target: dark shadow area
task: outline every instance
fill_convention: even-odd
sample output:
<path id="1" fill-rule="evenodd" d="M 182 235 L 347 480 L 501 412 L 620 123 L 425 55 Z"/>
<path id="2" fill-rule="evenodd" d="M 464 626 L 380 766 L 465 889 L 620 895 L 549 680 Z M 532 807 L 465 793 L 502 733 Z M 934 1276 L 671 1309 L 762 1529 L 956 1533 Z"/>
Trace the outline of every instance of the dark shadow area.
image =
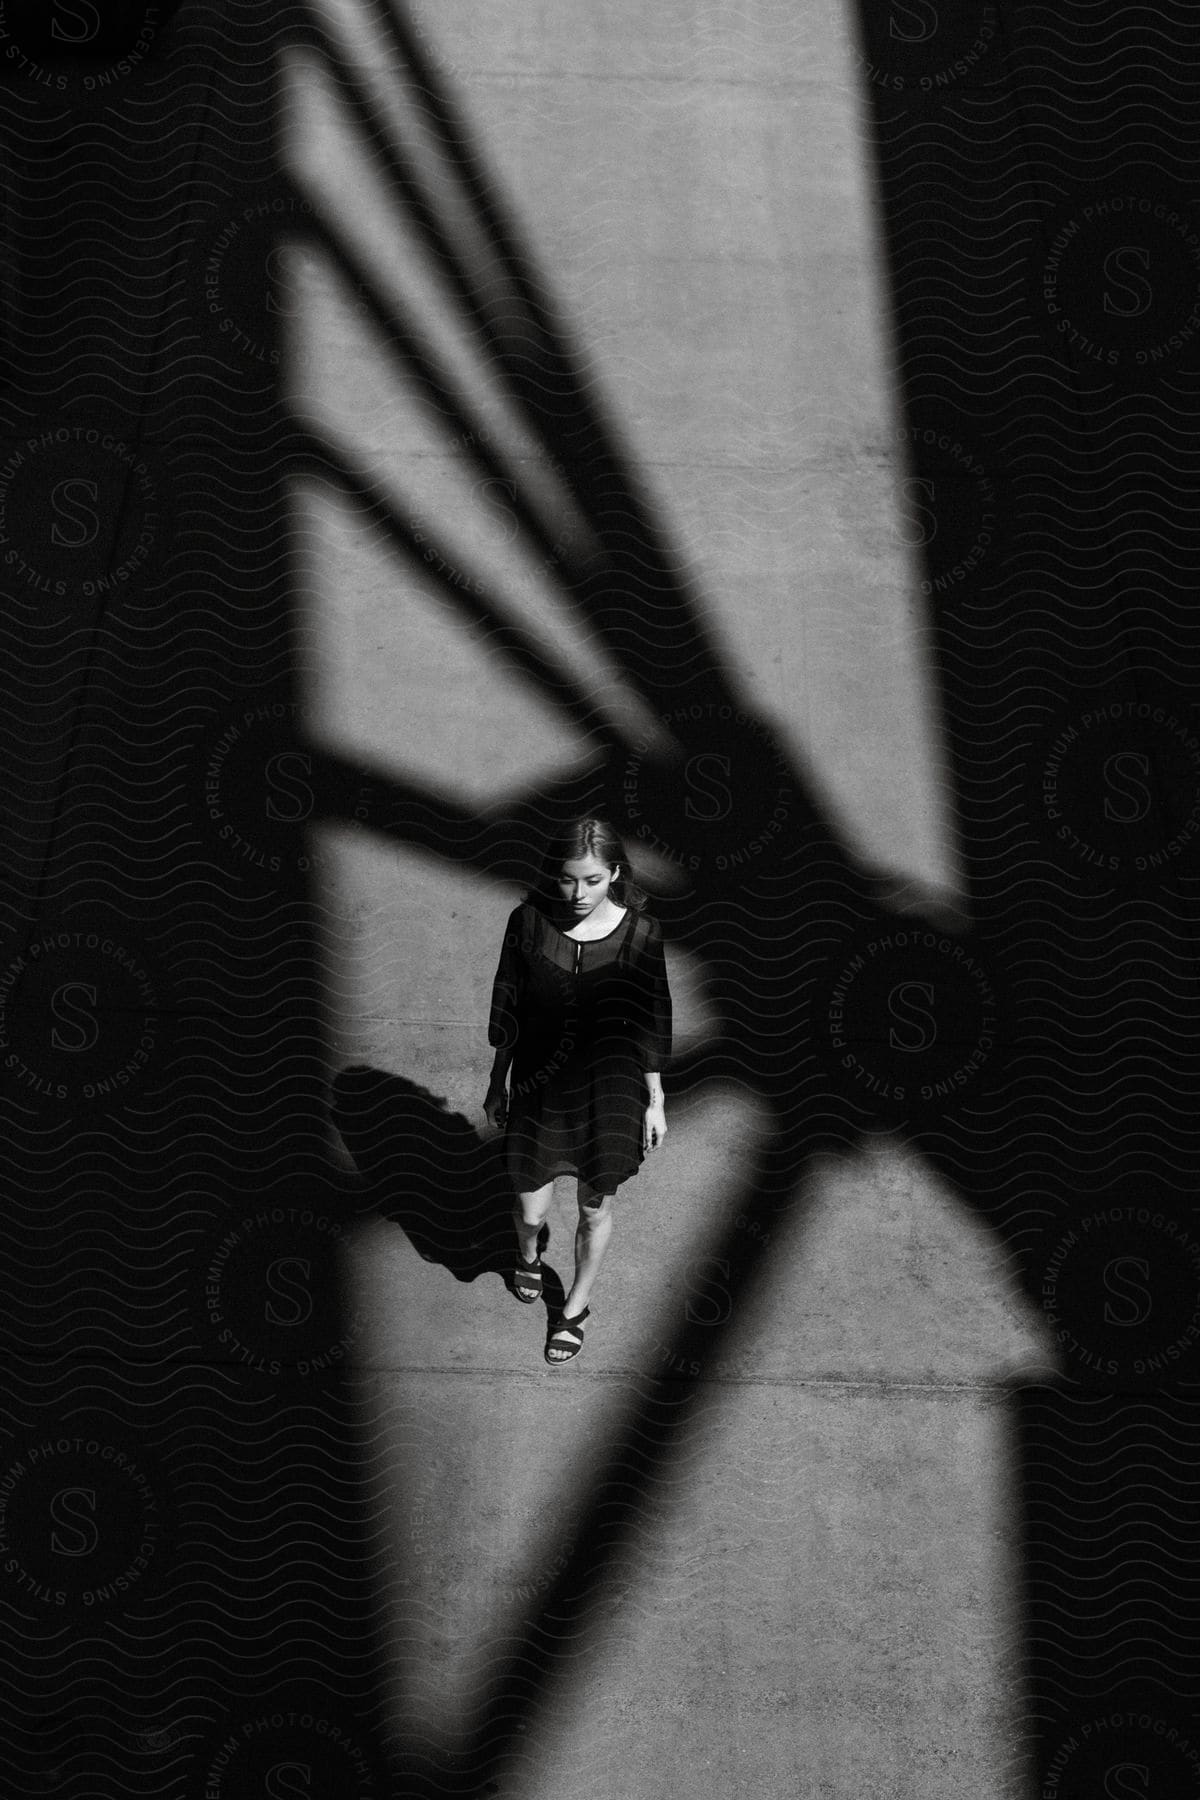
<path id="1" fill-rule="evenodd" d="M 1 1734 L 6 1790 L 26 1797 L 388 1792 L 377 1688 L 388 1646 L 368 1560 L 373 1524 L 353 1471 L 360 1444 L 345 1355 L 354 1330 L 333 1254 L 355 1199 L 323 1144 L 328 1087 L 312 876 L 294 853 L 277 864 L 265 794 L 278 745 L 254 734 L 296 720 L 295 631 L 284 475 L 291 426 L 280 403 L 270 255 L 288 212 L 277 163 L 279 10 L 187 0 L 176 4 L 4 8 L 0 99 L 6 339 L 0 364 L 0 606 L 4 870 L 0 899 L 0 1107 L 6 1170 L 0 1286 L 4 1370 L 0 1430 L 0 1627 L 9 1655 Z"/>
<path id="2" fill-rule="evenodd" d="M 423 1259 L 446 1266 L 459 1280 L 470 1281 L 489 1271 L 512 1277 L 512 1195 L 502 1158 L 502 1138 L 497 1132 L 483 1137 L 463 1114 L 449 1111 L 446 1102 L 412 1080 L 362 1065 L 343 1068 L 333 1082 L 331 1116 L 366 1184 L 365 1200 L 370 1209 L 402 1227 Z"/>
<path id="3" fill-rule="evenodd" d="M 470 1282 L 485 1274 L 497 1274 L 513 1295 L 514 1245 L 511 1186 L 504 1163 L 502 1133 L 479 1131 L 463 1114 L 449 1111 L 447 1101 L 407 1078 L 357 1063 L 341 1070 L 332 1083 L 331 1117 L 365 1185 L 358 1209 L 386 1218 L 402 1228 L 422 1259 L 446 1267 L 459 1281 Z M 544 1265 L 541 1311 L 552 1312 L 565 1298 L 564 1282 L 549 1260 Z M 551 1238 L 548 1224 L 539 1233 L 539 1251 L 545 1254 Z M 573 1247 L 569 1239 L 562 1250 L 568 1270 L 573 1270 Z"/>

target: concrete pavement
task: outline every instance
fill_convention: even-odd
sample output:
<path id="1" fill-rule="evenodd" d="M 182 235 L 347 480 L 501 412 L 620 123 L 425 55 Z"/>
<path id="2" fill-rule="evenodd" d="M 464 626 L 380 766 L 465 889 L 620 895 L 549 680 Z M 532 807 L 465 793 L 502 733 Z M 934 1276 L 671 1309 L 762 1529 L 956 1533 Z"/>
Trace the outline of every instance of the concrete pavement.
<path id="1" fill-rule="evenodd" d="M 416 16 L 437 46 L 644 474 L 688 556 L 731 666 L 800 757 L 852 846 L 906 877 L 949 886 L 951 873 L 912 571 L 896 511 L 901 476 L 852 53 L 842 10 L 819 0 L 729 10 L 682 0 L 644 10 L 629 0 L 485 9 L 444 0 Z M 545 1800 L 571 1790 L 628 1800 L 714 1795 L 932 1800 L 1013 1793 L 1012 1503 L 1004 1384 L 1048 1354 L 989 1240 L 909 1151 L 884 1139 L 871 1152 L 823 1165 L 767 1249 L 760 1282 L 741 1302 L 619 1573 L 597 1592 L 593 1626 L 527 1725 L 508 1795 Z M 563 1370 L 542 1363 L 543 1309 L 518 1305 L 495 1270 L 473 1277 L 422 1257 L 401 1225 L 381 1217 L 357 1230 L 346 1271 L 366 1319 L 358 1360 L 379 1527 L 379 1579 L 396 1609 L 396 1731 L 452 1742 L 485 1678 L 534 1615 L 621 1423 L 663 1369 L 680 1324 L 722 1314 L 722 1270 L 711 1261 L 759 1122 L 755 1103 L 734 1087 L 668 1106 L 669 1140 L 625 1196 L 581 1357 Z M 399 572 L 352 510 L 309 498 L 316 735 L 477 804 L 543 776 L 580 749 L 569 725 L 464 628 L 441 592 Z M 334 1057 L 416 1082 L 483 1144 L 486 1000 L 510 893 L 436 859 L 331 832 L 324 841 Z M 411 516 L 441 521 L 464 559 L 500 571 L 529 624 L 570 658 L 587 652 L 508 537 L 496 494 L 481 494 L 318 268 L 308 278 L 306 393 L 336 427 L 376 458 Z M 387 209 L 328 97 L 308 92 L 299 161 L 348 211 L 398 281 L 424 279 L 386 227 Z M 707 1030 L 695 970 L 671 960 L 681 1039 Z M 574 1199 L 558 1184 L 548 1263 L 568 1282 Z M 465 373 L 470 361 L 443 317 L 443 337 Z"/>

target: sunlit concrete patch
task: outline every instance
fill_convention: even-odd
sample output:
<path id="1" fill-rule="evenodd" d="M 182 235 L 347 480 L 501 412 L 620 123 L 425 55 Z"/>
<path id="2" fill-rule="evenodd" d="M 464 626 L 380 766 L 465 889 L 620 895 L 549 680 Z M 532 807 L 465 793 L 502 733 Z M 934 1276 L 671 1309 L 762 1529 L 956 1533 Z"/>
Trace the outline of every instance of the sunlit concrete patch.
<path id="1" fill-rule="evenodd" d="M 605 82 L 620 77 L 687 86 L 705 79 L 770 86 L 829 76 L 839 67 L 828 60 L 845 15 L 833 0 L 808 0 L 800 7 L 787 0 L 756 0 L 752 8 L 733 0 L 664 0 L 637 20 L 637 30 L 631 30 L 629 0 L 595 0 L 589 5 L 540 0 L 501 20 L 469 0 L 411 0 L 410 12 L 438 68 L 447 71 L 474 105 L 479 83 L 512 81 L 538 68 Z"/>
<path id="2" fill-rule="evenodd" d="M 440 859 L 333 829 L 315 834 L 334 866 L 325 883 L 330 915 L 324 933 L 324 958 L 334 1065 L 360 1062 L 430 1085 L 479 1123 L 483 1072 L 491 1057 L 486 1040 L 486 985 L 491 985 L 506 915 L 492 891 L 473 871 L 446 865 Z"/>
<path id="3" fill-rule="evenodd" d="M 854 46 L 846 13 L 811 4 L 784 14 L 688 5 L 674 56 L 661 45 L 665 26 L 607 6 L 602 25 L 589 8 L 556 8 L 526 56 L 525 29 L 467 7 L 444 17 L 438 40 L 458 62 L 463 102 L 531 233 L 637 460 L 698 577 L 704 609 L 754 696 L 775 684 L 783 741 L 808 760 L 846 838 L 862 855 L 949 889 L 957 878 L 916 543 L 904 496 L 910 461 L 890 383 L 885 284 L 868 183 Z M 725 59 L 694 55 L 700 40 L 725 46 Z M 754 43 L 760 56 L 738 74 L 729 66 Z M 515 32 L 521 44 L 522 80 L 514 83 Z"/>
<path id="4" fill-rule="evenodd" d="M 564 1770 L 585 1770 L 600 1792 L 684 1800 L 703 1782 L 734 1800 L 762 1792 L 946 1800 L 965 1791 L 1001 1800 L 1012 1712 L 1010 1587 L 1017 1526 L 995 1478 L 1008 1453 L 1004 1405 L 991 1393 L 752 1383 L 714 1388 L 676 1433 L 667 1469 L 650 1487 L 612 1575 L 587 1589 L 589 1627 L 561 1644 L 545 1699 L 526 1719 L 516 1767 L 501 1792 L 542 1800 L 561 1792 Z M 564 1570 L 581 1507 L 600 1474 L 603 1431 L 636 1395 L 629 1383 L 471 1377 L 448 1371 L 374 1373 L 359 1383 L 377 1526 L 377 1582 L 394 1597 L 397 1645 L 393 1724 L 398 1739 L 453 1739 L 468 1724 L 472 1696 L 536 1632 L 539 1610 Z"/>
<path id="5" fill-rule="evenodd" d="M 340 752 L 373 758 L 381 770 L 457 793 L 463 801 L 484 804 L 531 780 L 546 779 L 584 753 L 584 740 L 550 697 L 538 698 L 489 643 L 486 632 L 470 628 L 452 599 L 432 581 L 398 569 L 377 529 L 341 499 L 309 490 L 303 496 L 303 537 L 309 573 L 300 597 L 306 598 L 316 679 L 310 678 L 316 740 Z"/>
<path id="6" fill-rule="evenodd" d="M 731 1320 L 730 1353 L 739 1371 L 779 1378 L 858 1379 L 917 1384 L 998 1383 L 1048 1378 L 1059 1366 L 1059 1352 L 1043 1316 L 1025 1296 L 997 1235 L 902 1140 L 885 1138 L 858 1155 L 818 1160 L 800 1201 L 771 1230 L 760 1279 Z"/>
<path id="7" fill-rule="evenodd" d="M 637 98 L 630 118 L 621 112 L 623 69 L 646 24 L 631 13 L 611 22 L 607 64 L 585 7 L 557 10 L 524 63 L 526 83 L 469 86 L 470 116 L 567 319 L 575 326 L 590 379 L 599 383 L 699 580 L 702 606 L 739 670 L 775 691 L 784 741 L 814 762 L 814 783 L 861 854 L 949 887 L 955 874 L 945 821 L 946 792 L 913 563 L 898 492 L 906 466 L 887 389 L 882 283 L 865 182 L 864 144 L 851 95 L 852 51 L 845 22 L 821 7 L 803 9 L 792 24 L 792 63 L 781 50 L 753 81 L 725 81 L 716 69 L 679 78 L 688 61 L 666 61 L 659 79 L 629 78 Z M 502 493 L 472 497 L 414 429 L 418 409 L 366 373 L 380 360 L 361 354 L 330 360 L 316 385 L 316 400 L 367 424 L 370 452 L 424 492 L 420 506 L 494 571 L 510 556 Z M 457 28 L 469 37 L 471 68 L 507 68 L 513 52 L 513 21 L 472 11 L 439 18 L 438 43 L 453 61 Z M 370 682 L 370 627 L 394 609 L 394 572 L 359 583 L 360 632 L 340 645 L 344 688 Z M 377 185 L 369 181 L 352 212 L 379 213 L 371 238 L 381 264 L 405 255 L 406 234 L 388 227 Z M 564 69 L 598 72 L 613 79 L 585 82 L 559 117 L 531 105 L 529 81 L 555 92 Z M 521 605 L 546 628 L 550 594 L 527 574 L 518 584 Z M 322 144 L 324 182 L 353 154 L 342 130 Z M 781 20 L 770 10 L 734 35 L 779 34 Z M 333 694 L 316 702 L 331 731 L 348 715 Z M 767 504 L 794 484 L 805 473 L 788 515 Z M 446 641 L 442 681 L 454 680 L 460 648 Z M 716 35 L 733 28 L 720 9 L 699 9 Z M 444 333 L 449 313 L 428 301 L 428 321 Z M 737 503 L 750 464 L 758 496 Z M 363 63 L 384 56 L 359 43 Z"/>
<path id="8" fill-rule="evenodd" d="M 528 1751 L 508 1793 L 550 1800 L 563 1767 L 588 1769 L 598 1786 L 643 1800 L 662 1795 L 681 1800 L 702 1784 L 731 1797 L 775 1793 L 949 1800 L 966 1790 L 991 1800 L 1004 1794 L 1011 1683 L 1006 1625 L 1014 1527 L 984 1473 L 1002 1466 L 1007 1446 L 1004 1419 L 989 1396 L 892 1395 L 822 1388 L 794 1392 L 754 1384 L 723 1393 L 720 1415 L 703 1422 L 721 1444 L 702 1481 L 686 1475 L 657 1489 L 635 1550 L 609 1595 L 602 1655 L 580 1658 L 528 1735 Z"/>
<path id="9" fill-rule="evenodd" d="M 818 1167 L 807 1192 L 774 1228 L 761 1286 L 721 1317 L 730 1274 L 711 1263 L 730 1224 L 726 1205 L 763 1123 L 734 1089 L 673 1113 L 673 1137 L 625 1198 L 580 1361 L 563 1371 L 542 1365 L 543 1309 L 518 1305 L 495 1273 L 466 1284 L 421 1258 L 393 1224 L 365 1226 L 350 1247 L 353 1283 L 369 1322 L 358 1353 L 372 1441 L 396 1418 L 409 1420 L 403 1457 L 379 1451 L 380 1580 L 393 1592 L 405 1682 L 397 1686 L 397 1730 L 461 1730 L 478 1684 L 519 1641 L 567 1561 L 574 1525 L 601 1475 L 645 1492 L 618 1574 L 597 1587 L 589 1632 L 559 1656 L 547 1708 L 528 1722 L 521 1773 L 512 1793 L 551 1796 L 566 1765 L 589 1768 L 614 1791 L 643 1796 L 691 1792 L 702 1774 L 736 1797 L 806 1767 L 815 1793 L 913 1796 L 1002 1793 L 1015 1690 L 1010 1554 L 1016 1536 L 1006 1419 L 1010 1383 L 1051 1367 L 1043 1329 L 1018 1299 L 986 1231 L 922 1177 L 915 1159 L 898 1144 Z M 637 1452 L 607 1464 L 623 1423 L 663 1375 L 671 1392 L 670 1347 L 685 1320 L 728 1324 L 663 1466 L 647 1483 Z M 568 1181 L 557 1190 L 546 1263 L 569 1278 L 574 1196 Z"/>

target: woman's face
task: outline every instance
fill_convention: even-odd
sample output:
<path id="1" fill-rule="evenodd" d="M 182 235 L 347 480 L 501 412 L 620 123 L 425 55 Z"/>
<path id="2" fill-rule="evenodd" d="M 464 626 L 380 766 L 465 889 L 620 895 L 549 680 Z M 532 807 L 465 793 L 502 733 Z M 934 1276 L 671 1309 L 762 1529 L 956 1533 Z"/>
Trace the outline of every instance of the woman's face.
<path id="1" fill-rule="evenodd" d="M 609 894 L 610 884 L 619 872 L 619 865 L 609 866 L 589 855 L 582 858 L 569 860 L 563 863 L 556 883 L 558 892 L 564 904 L 574 917 L 581 918 L 589 914 L 604 903 Z"/>

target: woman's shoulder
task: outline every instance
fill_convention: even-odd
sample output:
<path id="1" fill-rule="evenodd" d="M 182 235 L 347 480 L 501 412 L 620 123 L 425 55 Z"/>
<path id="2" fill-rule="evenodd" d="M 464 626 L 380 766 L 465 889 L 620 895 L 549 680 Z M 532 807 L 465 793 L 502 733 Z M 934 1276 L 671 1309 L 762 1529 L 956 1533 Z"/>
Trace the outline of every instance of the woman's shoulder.
<path id="1" fill-rule="evenodd" d="M 510 912 L 506 920 L 505 929 L 506 936 L 517 934 L 527 938 L 541 917 L 539 910 L 533 903 L 527 900 L 521 900 Z"/>
<path id="2" fill-rule="evenodd" d="M 634 937 L 639 945 L 662 942 L 662 930 L 658 920 L 646 910 L 632 910 L 632 928 Z"/>

